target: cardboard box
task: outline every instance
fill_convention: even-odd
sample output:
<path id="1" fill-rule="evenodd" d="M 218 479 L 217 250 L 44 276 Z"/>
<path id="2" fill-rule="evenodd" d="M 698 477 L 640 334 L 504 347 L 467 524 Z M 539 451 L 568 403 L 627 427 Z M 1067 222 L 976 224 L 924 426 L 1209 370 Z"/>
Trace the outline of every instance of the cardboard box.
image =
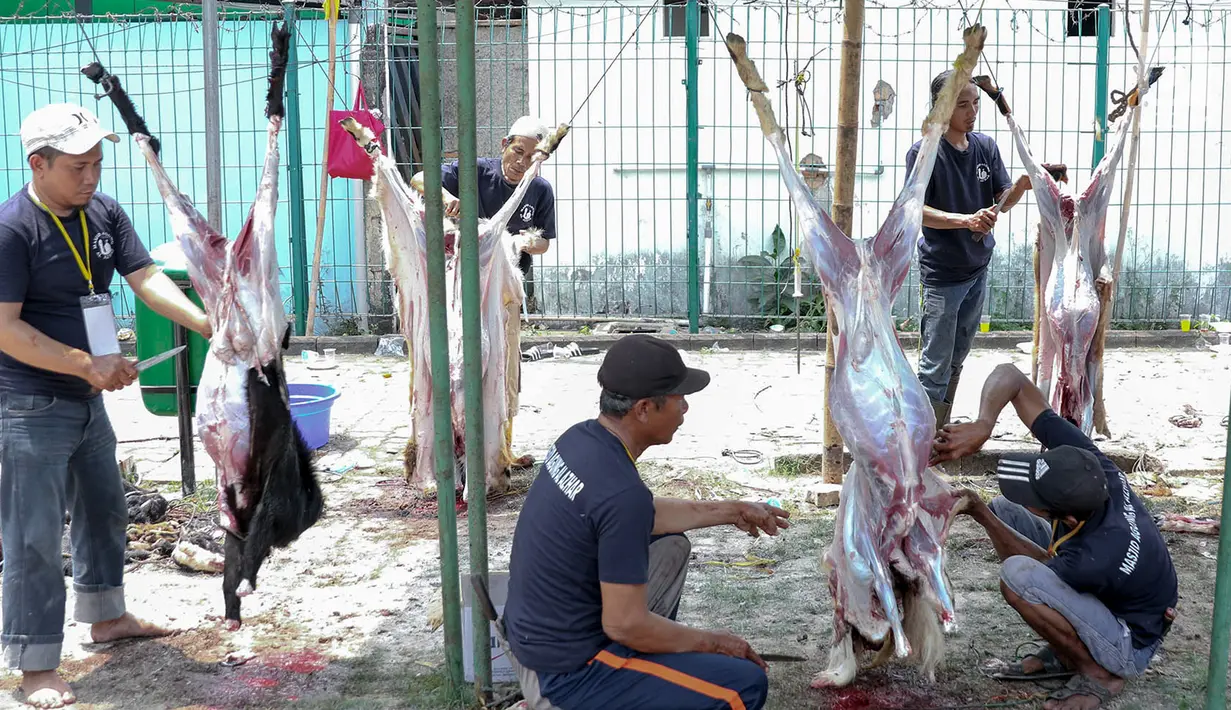
<path id="1" fill-rule="evenodd" d="M 471 684 L 474 680 L 474 649 L 472 623 L 471 619 L 476 617 L 482 619 L 481 610 L 477 609 L 474 600 L 475 594 L 469 574 L 462 574 L 460 579 L 462 599 L 462 629 L 464 676 L 465 681 Z M 494 624 L 489 624 L 489 646 L 491 651 L 492 683 L 516 683 L 518 680 L 500 645 Z M 507 597 L 508 587 L 508 573 L 501 571 L 489 571 L 488 578 L 489 594 L 498 616 L 502 616 Z"/>

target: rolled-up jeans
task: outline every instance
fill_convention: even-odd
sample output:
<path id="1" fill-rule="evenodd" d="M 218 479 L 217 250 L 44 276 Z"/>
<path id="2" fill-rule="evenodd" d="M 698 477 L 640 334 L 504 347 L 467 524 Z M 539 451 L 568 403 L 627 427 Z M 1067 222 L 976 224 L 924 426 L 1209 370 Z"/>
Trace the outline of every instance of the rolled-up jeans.
<path id="1" fill-rule="evenodd" d="M 65 511 L 71 512 L 70 532 L 75 598 L 74 618 L 80 623 L 96 623 L 116 619 L 125 613 L 123 582 L 127 509 L 116 454 L 116 438 L 100 395 L 84 400 L 0 391 L 0 537 L 3 547 L 3 625 L 0 641 L 8 667 L 30 672 L 58 668 L 64 636 L 66 595 L 62 558 L 62 542 Z"/>

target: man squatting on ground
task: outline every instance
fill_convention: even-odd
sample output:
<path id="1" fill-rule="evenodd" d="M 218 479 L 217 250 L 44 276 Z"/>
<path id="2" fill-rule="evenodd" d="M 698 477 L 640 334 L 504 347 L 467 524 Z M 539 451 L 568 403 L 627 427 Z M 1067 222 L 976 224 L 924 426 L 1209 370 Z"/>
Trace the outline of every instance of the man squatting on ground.
<path id="1" fill-rule="evenodd" d="M 554 442 L 528 494 L 514 533 L 504 625 L 511 658 L 530 708 L 569 710 L 758 710 L 767 698 L 766 665 L 745 640 L 729 633 L 697 629 L 675 622 L 691 550 L 685 531 L 730 524 L 754 536 L 788 527 L 788 512 L 764 504 L 745 502 L 700 502 L 655 497 L 640 477 L 635 461 L 650 447 L 671 442 L 689 407 L 685 397 L 705 389 L 711 377 L 704 371 L 687 367 L 673 345 L 647 335 L 628 335 L 610 348 L 599 370 L 599 417 L 574 424 Z"/>
<path id="2" fill-rule="evenodd" d="M 116 454 L 116 439 L 100 391 L 117 391 L 138 379 L 134 364 L 119 354 L 109 290 L 116 271 L 127 280 L 135 295 L 160 314 L 209 338 L 208 318 L 155 266 L 124 211 L 114 199 L 98 192 L 103 159 L 102 140 L 119 141 L 91 112 L 77 105 L 55 104 L 29 114 L 19 131 L 32 179 L 0 207 L 0 536 L 3 546 L 3 651 L 10 666 L 23 672 L 22 688 L 30 705 L 55 708 L 74 701 L 72 690 L 59 676 L 66 598 L 61 552 L 65 510 L 70 511 L 76 621 L 90 624 L 94 642 L 165 635 L 166 631 L 126 612 L 123 587 L 127 510 Z"/>
<path id="3" fill-rule="evenodd" d="M 530 116 L 521 116 L 511 127 L 501 143 L 500 158 L 480 158 L 477 164 L 480 219 L 490 219 L 508 201 L 531 166 L 535 147 L 548 136 L 549 130 L 546 124 Z M 533 255 L 545 254 L 556 235 L 555 202 L 553 188 L 545 178 L 536 175 L 522 203 L 507 224 L 508 231 L 517 236 L 516 242 L 520 251 L 518 264 L 523 276 L 527 313 L 537 313 L 533 275 Z M 517 395 L 520 391 L 521 358 L 520 337 L 521 313 L 518 305 L 514 303 L 508 306 L 506 315 L 508 348 L 506 372 L 515 377 L 516 382 L 509 394 L 510 417 L 515 416 L 518 409 Z M 460 217 L 460 193 L 458 160 L 442 166 L 442 191 L 445 216 L 451 219 Z M 508 462 L 510 466 L 525 468 L 534 464 L 533 456 L 524 455 Z M 506 431 L 506 445 L 510 459 L 512 430 L 510 425 Z M 412 182 L 422 191 L 423 172 L 414 175 Z"/>
<path id="4" fill-rule="evenodd" d="M 1015 206 L 1031 185 L 1026 174 L 1011 184 L 997 145 L 990 136 L 973 131 L 979 108 L 979 89 L 973 82 L 961 90 L 945 136 L 939 145 L 934 171 L 925 193 L 919 252 L 920 279 L 922 284 L 921 347 L 918 376 L 936 411 L 938 428 L 948 422 L 963 364 L 980 321 L 987 282 L 987 271 L 995 243 L 992 232 L 1000 213 Z M 934 104 L 952 70 L 941 73 L 931 81 L 930 92 Z M 922 145 L 919 141 L 906 154 L 906 172 L 909 176 Z M 995 206 L 1008 192 L 1006 201 L 999 211 Z"/>
<path id="5" fill-rule="evenodd" d="M 975 491 L 965 490 L 961 510 L 985 528 L 1001 561 L 1001 593 L 1027 624 L 1047 642 L 1045 648 L 999 674 L 1004 680 L 1072 676 L 1066 687 L 1052 693 L 1044 707 L 1048 710 L 1093 710 L 1121 692 L 1126 679 L 1141 676 L 1170 628 L 1178 601 L 1177 577 L 1165 541 L 1139 497 L 1132 491 L 1123 472 L 1076 427 L 1049 408 L 1042 392 L 1013 364 L 1002 364 L 993 371 L 983 388 L 978 419 L 970 424 L 950 424 L 938 432 L 932 464 L 952 460 L 977 452 L 989 438 L 1002 409 L 1009 403 L 1047 451 L 1003 457 L 998 464 L 997 479 L 1002 495 L 986 505 Z"/>

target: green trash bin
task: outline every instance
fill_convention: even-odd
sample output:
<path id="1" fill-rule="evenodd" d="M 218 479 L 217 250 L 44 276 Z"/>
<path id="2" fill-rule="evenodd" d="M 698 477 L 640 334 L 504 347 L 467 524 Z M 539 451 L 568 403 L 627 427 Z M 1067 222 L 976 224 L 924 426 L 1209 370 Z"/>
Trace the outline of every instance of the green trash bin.
<path id="1" fill-rule="evenodd" d="M 150 367 L 139 374 L 139 383 L 144 406 L 150 413 L 161 416 L 174 416 L 178 414 L 176 389 L 179 355 Z M 139 299 L 135 299 L 136 356 L 140 361 L 177 347 L 176 324 L 154 311 Z M 195 396 L 210 343 L 198 333 L 184 329 L 187 335 L 189 370 L 189 399 L 193 412 L 196 404 Z M 168 268 L 159 255 L 152 253 L 155 263 L 181 288 L 193 303 L 203 308 L 202 300 L 192 287 L 186 268 Z"/>

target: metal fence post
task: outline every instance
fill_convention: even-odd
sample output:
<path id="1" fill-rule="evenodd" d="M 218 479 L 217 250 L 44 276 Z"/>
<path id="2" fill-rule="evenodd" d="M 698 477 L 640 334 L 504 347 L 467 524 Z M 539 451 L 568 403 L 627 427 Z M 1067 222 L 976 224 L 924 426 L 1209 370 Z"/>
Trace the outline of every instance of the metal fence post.
<path id="1" fill-rule="evenodd" d="M 296 31 L 297 11 L 294 2 L 288 1 L 283 3 L 286 24 L 290 33 L 287 68 L 285 78 L 286 99 L 285 132 L 287 137 L 289 210 L 291 231 L 292 271 L 292 296 L 294 307 L 295 331 L 298 336 L 305 336 L 307 304 L 307 264 L 306 231 L 304 215 L 303 165 L 301 135 L 302 131 L 300 113 Z"/>
<path id="2" fill-rule="evenodd" d="M 434 426 L 434 469 L 437 487 L 440 563 L 444 614 L 445 668 L 449 692 L 454 697 L 460 697 L 464 682 L 461 629 L 457 518 L 455 505 L 454 454 L 454 434 L 452 426 L 446 300 L 444 231 L 443 227 L 441 115 L 439 41 L 435 1 L 418 0 L 416 25 L 421 67 L 421 91 L 425 210 L 427 252 L 430 352 Z"/>
<path id="3" fill-rule="evenodd" d="M 1224 523 L 1220 526 L 1219 545 L 1216 568 L 1216 578 L 1206 694 L 1206 710 L 1226 710 L 1226 697 L 1228 657 L 1231 645 L 1231 528 Z M 1227 428 L 1227 449 L 1224 464 L 1224 475 L 1221 518 L 1224 522 L 1231 519 L 1231 422 Z"/>
<path id="4" fill-rule="evenodd" d="M 223 232 L 221 151 L 219 57 L 218 35 L 219 29 L 219 12 L 217 0 L 202 0 L 202 45 L 203 49 L 205 148 L 207 204 L 207 222 L 218 232 Z"/>
<path id="5" fill-rule="evenodd" d="M 1106 145 L 1108 104 L 1109 96 L 1110 34 L 1111 11 L 1109 5 L 1100 5 L 1097 9 L 1097 47 L 1095 103 L 1095 116 L 1099 129 L 1099 134 L 1095 136 L 1092 167 L 1097 166 L 1104 156 Z"/>
<path id="6" fill-rule="evenodd" d="M 698 81 L 700 14 L 698 0 L 687 0 L 685 29 L 686 33 L 686 163 L 688 275 L 688 310 L 689 332 L 695 334 L 699 328 L 700 294 L 699 221 L 699 148 Z"/>
<path id="7" fill-rule="evenodd" d="M 471 577 L 486 581 L 488 576 L 485 436 L 501 436 L 499 431 L 485 432 L 483 424 L 483 376 L 478 230 L 479 197 L 477 172 L 476 41 L 476 22 L 474 0 L 459 0 L 456 7 L 457 19 L 458 141 L 459 151 L 460 233 L 465 424 L 466 470 L 468 497 L 468 522 Z M 491 685 L 491 624 L 482 614 L 472 613 L 474 688 L 477 702 L 485 704 L 487 688 Z M 493 353 L 493 357 L 504 358 L 504 353 Z"/>

